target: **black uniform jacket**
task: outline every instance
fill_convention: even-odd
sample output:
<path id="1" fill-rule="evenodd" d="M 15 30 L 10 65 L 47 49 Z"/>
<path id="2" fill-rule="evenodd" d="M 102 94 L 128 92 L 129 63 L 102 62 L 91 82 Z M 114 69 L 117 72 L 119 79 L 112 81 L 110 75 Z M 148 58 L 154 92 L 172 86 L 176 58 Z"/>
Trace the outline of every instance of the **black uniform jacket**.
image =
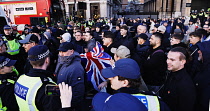
<path id="1" fill-rule="evenodd" d="M 38 90 L 35 100 L 36 107 L 37 107 L 39 111 L 58 111 L 61 107 L 61 105 L 60 96 L 49 96 L 45 94 L 45 88 L 47 84 L 52 84 L 52 83 L 48 81 L 50 80 L 46 78 L 51 76 L 53 75 L 49 72 L 45 70 L 39 69 L 31 69 L 28 74 L 26 74 L 27 76 L 34 77 L 40 77 L 43 83 L 43 84 L 39 90 Z"/>

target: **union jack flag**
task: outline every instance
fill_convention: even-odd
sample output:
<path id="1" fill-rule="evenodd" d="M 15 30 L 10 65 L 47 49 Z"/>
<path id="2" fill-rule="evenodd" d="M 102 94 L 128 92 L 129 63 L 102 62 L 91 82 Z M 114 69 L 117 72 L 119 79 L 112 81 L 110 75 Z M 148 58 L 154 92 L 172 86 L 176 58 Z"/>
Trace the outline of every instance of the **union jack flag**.
<path id="1" fill-rule="evenodd" d="M 98 89 L 98 85 L 104 81 L 106 81 L 106 78 L 103 77 L 101 73 L 101 70 L 107 67 L 111 67 L 110 63 L 111 57 L 110 55 L 105 52 L 103 48 L 99 42 L 96 42 L 96 47 L 93 48 L 93 50 L 84 54 L 80 54 L 80 55 L 82 59 L 82 61 L 85 65 L 85 69 L 87 74 L 87 78 L 89 82 L 90 80 L 93 86 L 96 90 L 100 90 Z"/>

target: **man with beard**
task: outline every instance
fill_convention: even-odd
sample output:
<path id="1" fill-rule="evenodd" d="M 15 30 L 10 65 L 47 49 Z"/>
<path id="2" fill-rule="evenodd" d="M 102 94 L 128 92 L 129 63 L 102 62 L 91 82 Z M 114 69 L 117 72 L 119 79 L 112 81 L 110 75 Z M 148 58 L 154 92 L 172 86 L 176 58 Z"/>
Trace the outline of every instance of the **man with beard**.
<path id="1" fill-rule="evenodd" d="M 163 83 L 165 79 L 166 63 L 166 56 L 164 52 L 162 47 L 160 46 L 162 45 L 161 43 L 163 38 L 163 34 L 156 32 L 155 34 L 154 32 L 150 39 L 150 43 L 151 47 L 147 53 L 148 53 L 147 59 L 143 65 L 143 69 L 142 74 L 143 72 L 142 76 L 149 89 L 149 90 L 154 91 L 156 92 Z"/>

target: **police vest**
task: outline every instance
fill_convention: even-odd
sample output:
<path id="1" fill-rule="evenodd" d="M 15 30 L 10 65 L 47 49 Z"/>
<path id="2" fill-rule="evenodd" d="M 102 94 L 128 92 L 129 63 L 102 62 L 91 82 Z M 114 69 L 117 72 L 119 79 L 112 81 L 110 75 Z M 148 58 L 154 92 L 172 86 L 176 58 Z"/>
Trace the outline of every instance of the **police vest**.
<path id="1" fill-rule="evenodd" d="M 20 39 L 21 34 L 17 33 L 16 33 L 15 37 L 17 38 L 15 39 Z"/>
<path id="2" fill-rule="evenodd" d="M 106 25 L 108 22 L 108 20 L 105 20 Z"/>
<path id="3" fill-rule="evenodd" d="M 203 16 L 203 13 L 199 13 L 199 16 Z"/>
<path id="4" fill-rule="evenodd" d="M 86 28 L 87 27 L 86 24 L 86 23 L 82 25 Z"/>
<path id="5" fill-rule="evenodd" d="M 3 107 L 1 97 L 0 100 L 0 111 L 6 111 L 7 109 L 7 107 Z"/>
<path id="6" fill-rule="evenodd" d="M 210 8 L 208 8 L 207 11 L 210 11 Z"/>
<path id="7" fill-rule="evenodd" d="M 157 96 L 146 95 L 142 94 L 132 94 L 133 96 L 137 98 L 147 107 L 148 111 L 160 111 L 160 104 Z"/>
<path id="8" fill-rule="evenodd" d="M 80 28 L 81 24 L 82 23 L 77 23 L 77 27 L 78 25 Z"/>
<path id="9" fill-rule="evenodd" d="M 91 21 L 92 22 L 88 21 L 88 25 L 91 26 L 93 25 L 93 22 Z"/>
<path id="10" fill-rule="evenodd" d="M 7 53 L 11 55 L 15 55 L 19 53 L 20 44 L 19 43 L 16 39 L 11 40 L 7 40 L 6 37 L 3 37 L 3 40 L 8 42 L 6 43 L 7 49 Z"/>
<path id="11" fill-rule="evenodd" d="M 204 15 L 207 19 L 208 16 L 208 13 L 205 12 Z"/>
<path id="12" fill-rule="evenodd" d="M 193 15 L 192 13 L 191 17 L 192 15 L 192 18 L 196 19 L 197 17 L 197 15 Z"/>
<path id="13" fill-rule="evenodd" d="M 38 111 L 38 110 L 35 104 L 35 98 L 37 94 L 37 92 L 42 85 L 43 83 L 40 77 L 31 77 L 26 75 L 22 75 L 22 77 L 21 75 L 15 84 L 15 88 L 14 89 L 15 95 L 20 111 Z M 57 83 L 53 82 L 51 78 L 47 78 L 51 83 L 55 84 Z"/>

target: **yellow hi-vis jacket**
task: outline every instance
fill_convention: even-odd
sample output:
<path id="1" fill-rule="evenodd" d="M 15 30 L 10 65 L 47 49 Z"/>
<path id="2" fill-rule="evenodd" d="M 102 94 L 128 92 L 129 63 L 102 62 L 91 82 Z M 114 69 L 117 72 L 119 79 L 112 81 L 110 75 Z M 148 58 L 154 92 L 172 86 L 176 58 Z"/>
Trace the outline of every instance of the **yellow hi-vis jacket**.
<path id="1" fill-rule="evenodd" d="M 133 96 L 137 98 L 147 107 L 148 111 L 160 111 L 160 104 L 157 96 L 148 95 L 140 94 L 132 94 Z"/>
<path id="2" fill-rule="evenodd" d="M 15 95 L 20 111 L 38 111 L 38 110 L 35 104 L 35 98 L 39 89 L 42 85 L 43 83 L 40 77 L 32 77 L 25 75 L 20 76 L 19 78 L 15 84 L 15 89 L 14 87 Z M 57 84 L 53 82 L 51 78 L 47 78 L 50 80 L 48 81 L 55 84 Z"/>
<path id="3" fill-rule="evenodd" d="M 6 43 L 7 49 L 7 53 L 11 55 L 15 55 L 18 54 L 20 49 L 19 49 L 21 45 L 19 44 L 18 40 L 15 39 L 11 40 L 7 40 L 6 37 L 3 36 L 3 40 L 8 42 Z"/>
<path id="4" fill-rule="evenodd" d="M 198 16 L 193 14 L 190 16 L 194 19 L 198 18 L 196 17 Z"/>

